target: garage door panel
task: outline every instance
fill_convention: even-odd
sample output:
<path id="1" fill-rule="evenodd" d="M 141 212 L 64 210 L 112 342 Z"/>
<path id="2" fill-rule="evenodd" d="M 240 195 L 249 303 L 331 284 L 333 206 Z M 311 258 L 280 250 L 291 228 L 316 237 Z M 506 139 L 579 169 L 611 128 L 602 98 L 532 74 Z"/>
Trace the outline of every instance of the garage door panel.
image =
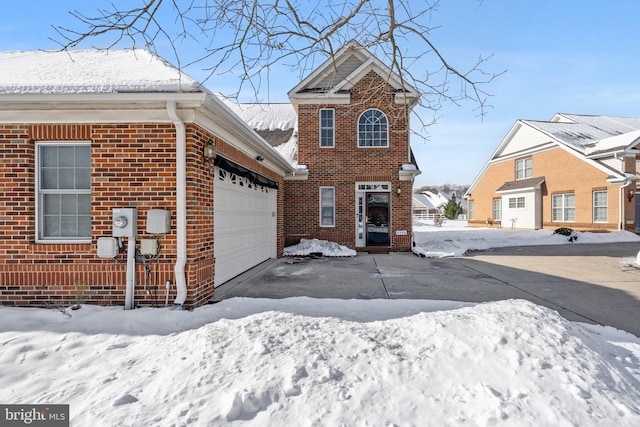
<path id="1" fill-rule="evenodd" d="M 224 171 L 216 170 L 216 178 L 214 196 L 214 207 L 215 211 L 214 226 L 214 247 L 216 262 L 215 285 L 218 286 L 254 266 L 268 259 L 276 256 L 276 249 L 277 223 L 275 214 L 277 205 L 277 190 L 257 187 L 249 184 L 245 179 Z"/>

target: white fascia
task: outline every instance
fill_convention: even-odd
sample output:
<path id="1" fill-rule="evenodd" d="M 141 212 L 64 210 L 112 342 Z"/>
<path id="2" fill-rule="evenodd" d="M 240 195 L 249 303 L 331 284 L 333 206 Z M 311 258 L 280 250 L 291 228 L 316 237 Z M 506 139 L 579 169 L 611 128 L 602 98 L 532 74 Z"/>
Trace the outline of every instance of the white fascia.
<path id="1" fill-rule="evenodd" d="M 0 123 L 101 123 L 170 122 L 167 116 L 166 107 L 166 102 L 170 100 L 179 104 L 181 109 L 188 108 L 195 108 L 202 103 L 206 95 L 202 93 L 110 93 L 108 94 L 26 94 L 22 95 L 10 94 L 0 96 Z"/>

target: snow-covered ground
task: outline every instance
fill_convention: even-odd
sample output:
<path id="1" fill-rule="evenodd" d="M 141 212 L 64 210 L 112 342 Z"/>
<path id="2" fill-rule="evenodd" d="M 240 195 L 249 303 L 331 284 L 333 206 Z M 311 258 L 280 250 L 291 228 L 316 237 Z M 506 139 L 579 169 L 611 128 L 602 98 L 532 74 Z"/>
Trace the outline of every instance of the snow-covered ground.
<path id="1" fill-rule="evenodd" d="M 569 322 L 553 311 L 522 300 L 503 301 L 476 305 L 456 302 L 401 300 L 318 300 L 304 297 L 279 300 L 238 298 L 186 311 L 169 308 L 124 311 L 119 307 L 83 306 L 80 310 L 32 309 L 0 307 L 0 403 L 70 404 L 71 426 L 218 426 L 223 425 L 256 426 L 634 426 L 640 425 L 640 338 L 612 328 Z M 427 225 L 416 237 L 423 249 L 430 242 L 451 240 L 451 246 L 437 248 L 432 252 L 495 247 L 520 240 L 520 244 L 554 242 L 557 237 L 513 230 L 470 230 L 450 222 L 448 227 L 438 228 Z M 607 236 L 581 234 L 577 242 L 632 239 L 622 232 Z"/>
<path id="2" fill-rule="evenodd" d="M 414 253 L 428 257 L 462 256 L 469 251 L 503 247 L 537 245 L 583 244 L 592 243 L 640 242 L 640 236 L 626 231 L 606 233 L 576 232 L 577 238 L 573 243 L 569 242 L 567 236 L 553 233 L 553 230 L 517 230 L 494 227 L 484 228 L 470 228 L 466 226 L 466 221 L 456 221 L 446 220 L 441 227 L 435 227 L 431 221 L 418 222 L 414 224 L 415 244 Z"/>

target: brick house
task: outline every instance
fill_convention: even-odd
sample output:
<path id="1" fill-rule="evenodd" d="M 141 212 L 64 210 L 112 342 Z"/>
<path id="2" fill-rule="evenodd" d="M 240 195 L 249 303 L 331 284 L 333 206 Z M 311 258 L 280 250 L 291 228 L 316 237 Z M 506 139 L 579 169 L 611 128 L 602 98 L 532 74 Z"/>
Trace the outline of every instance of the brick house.
<path id="1" fill-rule="evenodd" d="M 0 178 L 2 182 L 0 213 L 0 304 L 29 306 L 68 305 L 80 300 L 95 304 L 160 305 L 170 296 L 172 303 L 192 307 L 211 301 L 215 287 L 267 259 L 281 256 L 284 246 L 305 237 L 318 237 L 366 250 L 410 250 L 411 240 L 411 185 L 418 171 L 409 146 L 409 113 L 419 97 L 415 89 L 403 86 L 395 75 L 362 47 L 349 43 L 289 93 L 297 131 L 259 133 L 232 111 L 231 106 L 165 61 L 145 51 L 0 52 Z M 283 155 L 264 139 L 289 142 L 290 153 Z"/>
<path id="2" fill-rule="evenodd" d="M 193 307 L 205 303 L 213 297 L 214 283 L 220 283 L 269 258 L 277 257 L 283 250 L 283 178 L 295 169 L 217 98 L 193 80 L 159 58 L 145 51 L 85 51 L 71 52 L 0 52 L 0 201 L 0 303 L 20 305 L 68 305 L 79 299 L 98 304 L 124 304 L 149 305 L 165 301 L 165 282 L 170 281 L 171 302 Z M 137 228 L 137 239 L 116 238 L 116 212 L 132 215 L 127 226 Z M 138 260 L 130 268 L 129 241 L 140 243 Z"/>
<path id="3" fill-rule="evenodd" d="M 359 44 L 350 42 L 287 93 L 292 104 L 256 104 L 236 106 L 233 110 L 274 145 L 296 166 L 296 172 L 285 177 L 284 235 L 286 245 L 296 244 L 302 239 L 316 238 L 335 242 L 360 251 L 409 251 L 412 243 L 412 182 L 419 172 L 409 144 L 409 116 L 419 97 L 417 90 L 402 83 L 398 76 Z M 273 119 L 264 119 L 271 112 Z"/>
<path id="4" fill-rule="evenodd" d="M 640 118 L 557 114 L 549 121 L 518 120 L 494 152 L 473 182 L 465 196 L 468 200 L 469 226 L 484 226 L 489 222 L 511 228 L 536 229 L 552 229 L 566 227 L 582 231 L 614 231 L 622 229 L 634 232 L 638 231 L 637 216 L 637 168 L 640 139 Z"/>

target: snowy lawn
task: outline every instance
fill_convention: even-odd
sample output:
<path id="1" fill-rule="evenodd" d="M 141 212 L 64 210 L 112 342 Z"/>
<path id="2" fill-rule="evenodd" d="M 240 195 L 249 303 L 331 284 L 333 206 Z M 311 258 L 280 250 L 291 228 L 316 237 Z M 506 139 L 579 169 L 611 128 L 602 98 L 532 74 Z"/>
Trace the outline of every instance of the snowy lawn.
<path id="1" fill-rule="evenodd" d="M 640 338 L 612 328 L 570 322 L 548 309 L 520 299 L 475 305 L 455 302 L 402 300 L 320 300 L 302 297 L 279 300 L 237 298 L 187 311 L 169 308 L 125 310 L 119 307 L 83 306 L 80 310 L 32 309 L 0 307 L 0 403 L 70 404 L 71 426 L 107 426 L 401 426 L 640 426 Z M 451 243 L 437 247 L 444 253 L 508 244 L 564 243 L 545 233 L 504 230 L 470 230 L 451 224 L 434 232 L 419 232 L 420 247 L 430 251 L 427 241 Z M 605 234 L 592 236 L 580 235 L 578 243 L 593 239 L 603 242 Z M 614 233 L 608 238 L 627 239 L 625 233 Z"/>
<path id="2" fill-rule="evenodd" d="M 553 230 L 515 230 L 495 227 L 491 228 L 471 228 L 466 226 L 466 221 L 457 221 L 445 220 L 443 227 L 436 227 L 429 221 L 414 223 L 415 245 L 413 252 L 421 256 L 434 257 L 463 256 L 467 251 L 514 246 L 574 244 L 597 243 L 640 242 L 640 236 L 626 231 L 606 233 L 576 232 L 577 238 L 574 243 L 569 242 L 567 236 L 557 234 L 553 234 Z"/>

